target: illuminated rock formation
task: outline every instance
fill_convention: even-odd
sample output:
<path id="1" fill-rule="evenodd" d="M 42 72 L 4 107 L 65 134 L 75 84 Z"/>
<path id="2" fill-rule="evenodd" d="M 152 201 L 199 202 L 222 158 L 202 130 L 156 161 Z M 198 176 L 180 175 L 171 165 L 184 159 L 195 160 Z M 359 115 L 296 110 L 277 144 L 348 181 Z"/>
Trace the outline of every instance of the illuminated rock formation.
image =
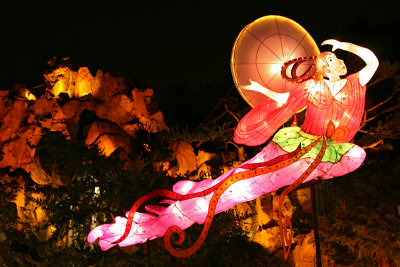
<path id="1" fill-rule="evenodd" d="M 103 155 L 109 156 L 116 150 L 121 147 L 125 149 L 129 155 L 131 151 L 131 144 L 130 140 L 131 136 L 128 134 L 119 126 L 107 121 L 96 121 L 91 124 L 87 137 L 85 141 L 88 146 L 96 144 Z"/>
<path id="2" fill-rule="evenodd" d="M 143 92 L 136 88 L 128 90 L 123 77 L 114 77 L 98 69 L 94 77 L 88 67 L 81 67 L 74 72 L 66 63 L 69 59 L 63 59 L 62 64 L 57 65 L 54 60 L 50 61 L 49 65 L 52 70 L 44 74 L 46 85 L 45 92 L 35 96 L 34 92 L 21 85 L 13 91 L 0 91 L 0 168 L 7 168 L 11 171 L 21 168 L 31 174 L 32 163 L 34 170 L 33 180 L 40 184 L 52 183 L 56 186 L 62 185 L 61 181 L 53 181 L 44 175 L 34 158 L 36 147 L 45 130 L 62 132 L 68 139 L 77 137 L 79 122 L 82 112 L 86 110 L 93 112 L 98 120 L 90 126 L 90 130 L 84 136 L 88 145 L 97 144 L 107 157 L 118 148 L 124 148 L 130 154 L 129 138 L 133 136 L 138 129 L 143 129 L 151 132 L 155 132 L 167 129 L 163 115 L 153 102 L 153 89 L 148 89 Z M 147 109 L 151 107 L 151 112 Z"/>

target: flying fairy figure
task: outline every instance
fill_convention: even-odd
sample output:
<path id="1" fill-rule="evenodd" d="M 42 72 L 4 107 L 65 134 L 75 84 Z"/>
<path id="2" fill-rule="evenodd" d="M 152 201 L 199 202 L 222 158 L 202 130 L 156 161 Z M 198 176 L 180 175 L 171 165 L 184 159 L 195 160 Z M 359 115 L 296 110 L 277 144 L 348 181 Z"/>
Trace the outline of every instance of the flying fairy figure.
<path id="1" fill-rule="evenodd" d="M 349 143 L 357 132 L 360 125 L 364 109 L 366 85 L 375 72 L 379 64 L 375 55 L 368 49 L 350 43 L 328 40 L 321 45 L 332 45 L 332 50 L 341 49 L 357 55 L 366 62 L 366 66 L 359 72 L 340 78 L 348 73 L 345 64 L 331 52 L 324 52 L 315 57 L 290 60 L 283 65 L 281 76 L 298 84 L 292 91 L 284 93 L 277 93 L 253 81 L 249 81 L 248 90 L 255 90 L 267 96 L 266 100 L 256 106 L 241 119 L 235 131 L 234 139 L 236 143 L 253 146 L 262 144 L 273 137 L 264 149 L 251 159 L 213 180 L 208 179 L 198 182 L 186 180 L 177 182 L 171 190 L 161 189 L 149 193 L 136 201 L 125 217 L 116 216 L 114 223 L 100 225 L 89 233 L 87 240 L 91 243 L 98 239 L 102 250 L 106 250 L 116 245 L 127 246 L 162 237 L 167 250 L 176 257 L 188 257 L 200 248 L 205 239 L 215 214 L 225 211 L 237 204 L 253 200 L 264 194 L 269 193 L 288 186 L 280 196 L 280 205 L 287 194 L 301 183 L 317 179 L 327 179 L 344 175 L 357 169 L 365 159 L 365 151 L 357 145 Z M 204 224 L 202 232 L 196 242 L 186 249 L 175 248 L 184 242 L 184 230 L 195 223 Z M 292 233 L 287 234 L 287 228 L 291 228 L 290 220 L 280 215 L 279 223 L 285 259 L 290 251 L 285 245 L 290 247 Z M 303 125 L 278 129 L 296 113 L 307 107 Z M 138 208 L 148 200 L 156 197 L 166 198 L 160 202 L 169 206 L 155 205 L 145 205 L 146 212 L 137 212 Z M 296 76 L 296 69 L 302 62 L 312 62 L 306 73 L 300 76 Z M 180 235 L 178 241 L 170 241 L 174 234 Z M 288 68 L 292 68 L 292 75 L 287 75 Z"/>

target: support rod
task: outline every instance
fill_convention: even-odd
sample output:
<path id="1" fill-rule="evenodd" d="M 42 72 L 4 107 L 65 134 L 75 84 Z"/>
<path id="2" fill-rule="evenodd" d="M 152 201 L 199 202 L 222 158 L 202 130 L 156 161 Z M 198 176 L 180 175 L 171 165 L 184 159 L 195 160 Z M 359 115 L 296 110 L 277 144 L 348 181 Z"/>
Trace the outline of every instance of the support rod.
<path id="1" fill-rule="evenodd" d="M 316 251 L 316 255 L 317 267 L 322 267 L 321 255 L 320 244 L 319 235 L 318 216 L 318 206 L 316 198 L 315 185 L 315 184 L 310 185 L 311 190 L 312 210 L 312 214 L 314 233 Z"/>

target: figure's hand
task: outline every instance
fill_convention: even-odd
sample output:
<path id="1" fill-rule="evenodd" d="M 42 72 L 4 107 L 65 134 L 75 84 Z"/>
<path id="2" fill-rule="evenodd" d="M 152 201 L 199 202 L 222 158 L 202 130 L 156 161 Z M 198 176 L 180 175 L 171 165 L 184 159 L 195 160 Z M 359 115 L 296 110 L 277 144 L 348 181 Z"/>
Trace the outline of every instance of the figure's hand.
<path id="1" fill-rule="evenodd" d="M 323 45 L 332 45 L 332 52 L 335 51 L 335 50 L 340 48 L 340 42 L 336 40 L 332 39 L 327 39 L 329 40 L 325 40 L 322 44 Z"/>
<path id="2" fill-rule="evenodd" d="M 272 99 L 277 102 L 279 107 L 286 103 L 289 96 L 289 92 L 283 93 L 277 93 L 265 87 L 264 87 L 256 82 L 249 79 L 250 83 L 250 85 L 245 86 L 242 88 L 249 90 L 255 91 L 260 93 Z"/>

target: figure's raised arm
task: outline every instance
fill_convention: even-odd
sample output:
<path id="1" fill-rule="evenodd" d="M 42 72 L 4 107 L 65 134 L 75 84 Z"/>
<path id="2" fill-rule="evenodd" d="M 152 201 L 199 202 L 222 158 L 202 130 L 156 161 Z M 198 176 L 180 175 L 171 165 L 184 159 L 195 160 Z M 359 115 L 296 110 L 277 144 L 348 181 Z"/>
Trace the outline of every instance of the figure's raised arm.
<path id="1" fill-rule="evenodd" d="M 366 85 L 370 80 L 379 66 L 379 62 L 377 58 L 374 53 L 370 50 L 366 48 L 350 43 L 346 42 L 340 42 L 336 40 L 331 39 L 323 42 L 322 45 L 332 45 L 332 51 L 339 49 L 347 51 L 355 54 L 362 58 L 367 65 L 359 72 L 359 79 L 361 85 Z"/>

